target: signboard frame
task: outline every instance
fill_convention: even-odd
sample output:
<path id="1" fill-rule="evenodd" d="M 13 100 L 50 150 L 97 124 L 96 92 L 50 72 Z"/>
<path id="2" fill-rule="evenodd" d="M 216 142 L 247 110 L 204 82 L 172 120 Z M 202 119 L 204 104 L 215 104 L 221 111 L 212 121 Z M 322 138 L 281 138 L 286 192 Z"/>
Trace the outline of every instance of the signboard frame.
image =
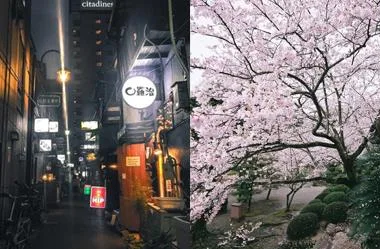
<path id="1" fill-rule="evenodd" d="M 52 150 L 52 140 L 50 139 L 40 139 L 39 142 L 39 151 L 42 152 L 51 152 Z"/>
<path id="2" fill-rule="evenodd" d="M 61 104 L 61 96 L 57 95 L 39 95 L 37 99 L 37 102 L 38 106 L 45 107 L 59 107 Z"/>
<path id="3" fill-rule="evenodd" d="M 49 131 L 49 119 L 47 118 L 35 118 L 34 123 L 34 132 L 39 133 L 48 133 Z"/>
<path id="4" fill-rule="evenodd" d="M 140 156 L 126 156 L 126 167 L 140 167 L 141 165 L 141 160 Z"/>
<path id="5" fill-rule="evenodd" d="M 158 89 L 152 80 L 146 77 L 142 76 L 134 76 L 127 79 L 123 85 L 122 90 L 122 96 L 125 103 L 129 106 L 136 109 L 144 109 L 150 107 L 157 99 L 158 93 Z"/>
<path id="6" fill-rule="evenodd" d="M 106 187 L 96 186 L 91 186 L 90 201 L 90 207 L 93 208 L 99 208 L 104 209 L 106 206 Z M 94 200 L 93 202 L 94 198 L 99 198 L 100 201 L 102 197 L 103 199 L 103 200 L 100 205 L 100 203 L 95 203 Z M 95 197 L 95 191 L 97 195 Z"/>

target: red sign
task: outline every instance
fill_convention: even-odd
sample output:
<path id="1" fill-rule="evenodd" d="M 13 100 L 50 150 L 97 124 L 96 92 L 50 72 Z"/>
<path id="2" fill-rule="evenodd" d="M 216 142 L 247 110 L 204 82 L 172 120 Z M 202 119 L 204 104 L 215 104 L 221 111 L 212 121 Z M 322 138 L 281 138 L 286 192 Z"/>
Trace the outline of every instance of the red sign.
<path id="1" fill-rule="evenodd" d="M 93 208 L 105 208 L 106 202 L 106 188 L 104 187 L 99 187 L 93 186 L 91 187 L 90 202 L 90 207 Z"/>

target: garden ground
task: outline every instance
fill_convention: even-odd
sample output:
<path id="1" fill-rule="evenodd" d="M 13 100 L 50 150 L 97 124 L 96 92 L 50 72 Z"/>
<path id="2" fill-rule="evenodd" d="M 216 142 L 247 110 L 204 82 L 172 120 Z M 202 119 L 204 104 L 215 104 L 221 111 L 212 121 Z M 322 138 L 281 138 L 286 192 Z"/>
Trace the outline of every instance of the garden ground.
<path id="1" fill-rule="evenodd" d="M 262 222 L 262 224 L 255 234 L 257 239 L 255 243 L 245 248 L 260 249 L 266 248 L 271 249 L 276 249 L 281 241 L 283 241 L 286 236 L 286 229 L 290 219 L 294 216 L 307 204 L 326 188 L 321 186 L 316 187 L 310 184 L 303 187 L 295 196 L 289 213 L 285 212 L 286 204 L 286 194 L 290 191 L 286 186 L 282 186 L 277 189 L 273 189 L 269 200 L 266 200 L 267 190 L 253 196 L 253 204 L 250 212 L 245 212 L 245 218 L 239 222 L 233 222 L 232 224 L 237 227 L 245 222 L 254 222 L 252 223 Z M 230 228 L 231 221 L 229 215 L 230 205 L 236 201 L 235 196 L 230 196 L 229 199 L 228 212 L 223 214 L 218 215 L 208 228 L 211 232 L 220 234 L 226 231 Z"/>

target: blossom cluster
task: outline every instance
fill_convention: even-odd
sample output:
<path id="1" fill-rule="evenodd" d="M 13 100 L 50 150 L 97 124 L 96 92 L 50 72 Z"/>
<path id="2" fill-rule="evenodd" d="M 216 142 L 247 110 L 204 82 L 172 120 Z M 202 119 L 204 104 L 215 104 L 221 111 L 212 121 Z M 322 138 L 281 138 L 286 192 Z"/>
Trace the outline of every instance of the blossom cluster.
<path id="1" fill-rule="evenodd" d="M 375 1 L 357 0 L 325 0 L 317 1 L 297 0 L 293 1 L 277 0 L 244 0 L 228 1 L 192 0 L 191 25 L 193 33 L 216 41 L 207 55 L 191 59 L 193 69 L 203 70 L 203 82 L 191 92 L 201 106 L 193 109 L 191 124 L 197 135 L 191 142 L 191 216 L 193 220 L 201 218 L 213 219 L 238 178 L 230 172 L 246 159 L 262 153 L 269 153 L 274 159 L 273 167 L 279 172 L 286 172 L 293 167 L 313 167 L 312 174 L 319 174 L 325 165 L 332 161 L 347 162 L 358 156 L 366 146 L 372 125 L 378 118 L 380 107 L 380 37 L 379 24 L 380 8 Z"/>

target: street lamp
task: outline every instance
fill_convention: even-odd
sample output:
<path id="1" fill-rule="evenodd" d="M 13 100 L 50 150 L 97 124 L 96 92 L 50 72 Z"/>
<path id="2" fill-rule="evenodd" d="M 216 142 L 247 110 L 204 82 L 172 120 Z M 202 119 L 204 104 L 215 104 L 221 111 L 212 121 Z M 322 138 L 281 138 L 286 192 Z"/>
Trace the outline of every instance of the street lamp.
<path id="1" fill-rule="evenodd" d="M 65 83 L 70 80 L 71 72 L 65 69 L 64 69 L 57 71 L 57 80 L 62 83 Z"/>
<path id="2" fill-rule="evenodd" d="M 50 183 L 55 180 L 55 176 L 51 173 L 44 173 L 46 174 L 42 175 L 41 179 L 43 182 L 43 196 L 44 200 L 43 202 L 43 206 L 46 211 L 47 207 L 47 183 Z"/>

